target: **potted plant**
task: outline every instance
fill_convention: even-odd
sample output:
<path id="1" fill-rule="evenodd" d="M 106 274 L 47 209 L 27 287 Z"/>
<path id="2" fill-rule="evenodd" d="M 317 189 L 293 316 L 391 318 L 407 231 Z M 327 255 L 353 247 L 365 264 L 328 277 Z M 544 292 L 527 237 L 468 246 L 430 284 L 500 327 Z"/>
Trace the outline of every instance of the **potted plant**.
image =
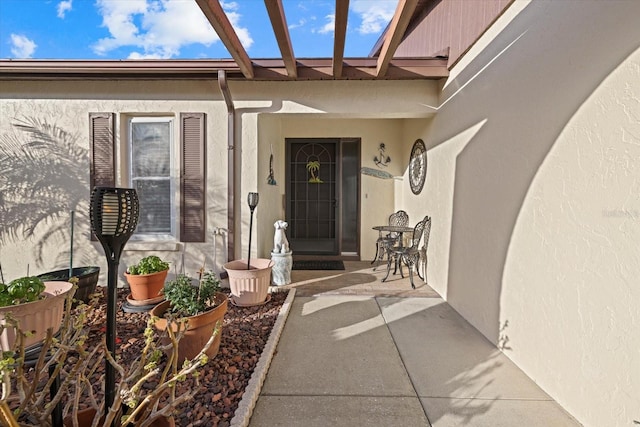
<path id="1" fill-rule="evenodd" d="M 182 363 L 186 359 L 190 360 L 197 356 L 200 350 L 210 337 L 218 330 L 216 337 L 206 353 L 209 358 L 215 357 L 219 350 L 223 320 L 227 310 L 228 300 L 226 294 L 220 292 L 220 281 L 212 271 L 204 272 L 201 268 L 198 283 L 194 284 L 192 279 L 187 274 L 178 274 L 176 278 L 166 283 L 163 290 L 163 294 L 166 300 L 154 307 L 151 311 L 151 315 L 157 330 L 164 332 L 164 342 L 170 342 L 173 335 L 177 334 L 181 336 L 178 348 L 178 363 Z"/>
<path id="2" fill-rule="evenodd" d="M 119 364 L 110 354 L 103 339 L 102 345 L 92 346 L 87 345 L 88 326 L 87 322 L 95 305 L 93 300 L 91 305 L 84 304 L 72 310 L 68 303 L 59 337 L 54 339 L 52 330 L 48 331 L 41 352 L 48 352 L 49 358 L 39 357 L 34 367 L 24 368 L 25 350 L 23 333 L 12 350 L 0 354 L 0 380 L 2 384 L 2 394 L 0 398 L 0 419 L 9 421 L 9 425 L 17 425 L 16 418 L 21 421 L 20 426 L 35 426 L 50 425 L 53 412 L 57 410 L 65 426 L 88 427 L 92 425 L 108 426 L 169 427 L 176 425 L 171 412 L 179 405 L 195 396 L 199 389 L 197 369 L 209 361 L 205 352 L 215 339 L 215 334 L 211 335 L 196 356 L 185 364 L 178 365 L 176 349 L 180 339 L 180 335 L 171 335 L 172 340 L 168 346 L 161 345 L 153 331 L 152 319 L 148 320 L 144 335 L 144 346 L 138 358 L 126 366 Z M 105 409 L 104 395 L 99 395 L 91 381 L 98 367 L 103 365 L 105 359 L 114 366 L 120 377 L 112 406 Z M 176 393 L 177 384 L 189 377 L 195 378 L 195 386 L 180 394 Z M 43 388 L 41 381 L 33 381 L 34 376 L 46 382 Z M 9 320 L 12 327 L 17 327 L 15 320 Z M 162 357 L 163 351 L 169 355 L 166 359 Z"/>
<path id="3" fill-rule="evenodd" d="M 58 282 L 52 281 L 44 282 L 37 277 L 28 276 L 16 279 L 6 284 L 0 282 L 0 324 L 3 330 L 0 336 L 0 350 L 7 351 L 12 348 L 19 337 L 19 329 L 7 326 L 7 319 L 14 319 L 22 330 L 31 332 L 25 336 L 24 345 L 27 347 L 40 343 L 45 337 L 47 330 L 51 327 L 55 332 L 60 328 L 64 311 L 65 297 L 73 290 L 74 286 L 71 282 Z"/>
<path id="4" fill-rule="evenodd" d="M 158 302 L 162 297 L 161 293 L 169 270 L 169 263 L 154 255 L 150 255 L 141 259 L 138 263 L 128 266 L 125 276 L 129 285 L 131 292 L 131 299 L 139 301 L 153 301 Z"/>
<path id="5" fill-rule="evenodd" d="M 252 258 L 248 261 L 244 259 L 231 261 L 223 265 L 229 276 L 229 282 L 231 293 L 231 299 L 233 304 L 243 307 L 265 304 L 269 299 L 268 293 L 271 282 L 271 274 L 274 262 L 270 259 L 262 258 Z"/>
<path id="6" fill-rule="evenodd" d="M 222 265 L 228 274 L 232 303 L 238 306 L 251 306 L 263 304 L 267 302 L 269 297 L 268 292 L 271 281 L 271 274 L 273 263 L 272 259 L 251 258 L 252 225 L 254 211 L 257 206 L 259 199 L 259 193 L 249 193 L 247 200 L 251 215 L 249 233 L 248 260 L 235 260 Z"/>
<path id="7" fill-rule="evenodd" d="M 100 267 L 96 266 L 88 266 L 84 267 L 73 267 L 71 273 L 71 278 L 69 274 L 69 269 L 62 269 L 39 274 L 37 277 L 44 281 L 68 281 L 72 278 L 77 278 L 77 288 L 73 298 L 77 300 L 88 303 L 91 295 L 95 292 L 100 274 Z"/>

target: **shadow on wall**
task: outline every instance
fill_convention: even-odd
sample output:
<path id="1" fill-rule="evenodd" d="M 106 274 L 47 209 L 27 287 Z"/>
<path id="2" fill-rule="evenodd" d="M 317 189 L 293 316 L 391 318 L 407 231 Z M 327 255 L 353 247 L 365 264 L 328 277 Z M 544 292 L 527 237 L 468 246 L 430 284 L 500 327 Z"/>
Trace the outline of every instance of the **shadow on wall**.
<path id="1" fill-rule="evenodd" d="M 638 48 L 637 27 L 625 13 L 624 8 L 608 8 L 606 4 L 591 2 L 584 7 L 580 2 L 531 2 L 464 71 L 450 87 L 459 89 L 434 119 L 430 138 L 436 141 L 447 141 L 454 135 L 484 120 L 485 124 L 456 158 L 447 300 L 496 345 L 505 345 L 500 323 L 500 303 L 506 259 L 515 225 L 532 182 L 560 134 L 585 101 L 616 67 Z M 584 31 L 584 23 L 593 21 L 594 29 L 588 33 Z M 532 283 L 536 278 L 524 278 L 526 283 Z M 585 64 L 578 71 L 575 64 Z M 464 79 L 474 79 L 468 85 Z"/>
<path id="2" fill-rule="evenodd" d="M 4 246 L 11 242 L 32 239 L 37 228 L 38 234 L 35 239 L 33 251 L 37 264 L 42 265 L 44 252 L 47 243 L 63 240 L 68 242 L 70 230 L 70 211 L 75 210 L 76 221 L 88 225 L 89 149 L 77 143 L 78 135 L 70 133 L 46 120 L 34 117 L 14 118 L 11 131 L 0 135 L 0 223 L 3 227 L 0 231 L 0 242 Z M 62 248 L 57 255 L 56 263 L 68 261 L 69 251 Z"/>

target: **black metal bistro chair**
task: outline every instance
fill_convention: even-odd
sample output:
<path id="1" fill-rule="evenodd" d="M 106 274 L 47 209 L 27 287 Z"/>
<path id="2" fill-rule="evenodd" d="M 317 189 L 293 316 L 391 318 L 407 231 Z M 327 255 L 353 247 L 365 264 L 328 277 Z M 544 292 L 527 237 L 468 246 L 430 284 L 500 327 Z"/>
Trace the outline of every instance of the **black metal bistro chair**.
<path id="1" fill-rule="evenodd" d="M 380 263 L 384 258 L 385 255 L 389 256 L 389 249 L 398 243 L 398 240 L 402 233 L 390 232 L 383 236 L 380 230 L 379 236 L 376 242 L 376 254 L 374 258 L 376 265 L 373 269 L 374 270 L 378 267 Z M 403 209 L 389 215 L 388 224 L 390 226 L 407 226 L 409 222 L 409 216 Z"/>
<path id="2" fill-rule="evenodd" d="M 426 246 L 429 237 L 431 226 L 431 217 L 425 216 L 423 220 L 416 224 L 414 228 L 413 234 L 410 246 L 405 246 L 401 244 L 391 247 L 388 252 L 387 271 L 387 275 L 382 279 L 383 283 L 388 278 L 391 268 L 392 263 L 400 266 L 400 273 L 403 278 L 402 267 L 403 262 L 408 267 L 411 286 L 415 290 L 415 285 L 413 279 L 413 269 L 415 268 L 420 278 L 424 280 L 420 275 L 418 267 L 422 250 L 418 248 L 423 237 L 425 237 L 425 245 L 422 247 L 425 254 L 425 262 L 426 260 Z M 426 263 L 425 265 L 425 278 L 426 276 Z"/>
<path id="3" fill-rule="evenodd" d="M 427 284 L 427 273 L 428 261 L 427 250 L 429 241 L 431 226 L 432 222 L 430 216 L 428 221 L 423 232 L 423 244 L 419 251 L 420 256 L 418 265 L 416 266 L 416 270 L 420 278 Z M 424 276 L 420 276 L 420 266 L 422 266 Z"/>

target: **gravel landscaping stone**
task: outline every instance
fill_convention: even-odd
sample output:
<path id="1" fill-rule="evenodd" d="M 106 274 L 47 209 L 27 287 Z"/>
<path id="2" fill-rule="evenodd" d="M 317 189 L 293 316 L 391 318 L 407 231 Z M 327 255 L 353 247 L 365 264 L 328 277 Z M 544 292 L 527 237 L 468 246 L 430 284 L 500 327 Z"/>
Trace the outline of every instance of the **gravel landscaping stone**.
<path id="1" fill-rule="evenodd" d="M 273 293 L 267 304 L 251 307 L 237 307 L 229 301 L 228 310 L 224 318 L 220 348 L 217 356 L 198 369 L 200 376 L 200 388 L 194 398 L 178 407 L 174 413 L 176 425 L 180 427 L 203 426 L 229 426 L 249 382 L 287 295 L 287 291 Z M 121 309 L 128 294 L 128 289 L 118 289 L 118 296 L 116 357 L 121 365 L 126 366 L 138 357 L 144 345 L 143 335 L 149 316 L 148 312 L 126 312 Z M 98 306 L 87 315 L 87 325 L 89 332 L 88 348 L 99 345 L 106 331 L 106 293 L 104 287 L 97 290 L 100 296 Z M 98 398 L 102 397 L 100 378 L 104 371 L 103 366 L 93 375 L 94 389 Z M 195 386 L 195 379 L 188 378 L 176 388 L 176 395 L 181 395 L 186 390 Z M 154 388 L 154 383 L 146 383 L 145 388 Z"/>

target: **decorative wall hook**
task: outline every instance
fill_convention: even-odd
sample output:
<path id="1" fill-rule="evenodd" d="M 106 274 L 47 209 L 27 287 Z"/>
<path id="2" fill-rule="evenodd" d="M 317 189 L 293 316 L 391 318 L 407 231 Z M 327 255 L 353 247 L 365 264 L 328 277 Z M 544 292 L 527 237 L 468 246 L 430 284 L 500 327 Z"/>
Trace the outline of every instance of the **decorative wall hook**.
<path id="1" fill-rule="evenodd" d="M 273 156 L 272 143 L 270 146 L 270 152 L 269 171 L 269 175 L 267 179 L 267 183 L 270 185 L 276 185 L 276 181 L 274 177 L 273 164 Z"/>

